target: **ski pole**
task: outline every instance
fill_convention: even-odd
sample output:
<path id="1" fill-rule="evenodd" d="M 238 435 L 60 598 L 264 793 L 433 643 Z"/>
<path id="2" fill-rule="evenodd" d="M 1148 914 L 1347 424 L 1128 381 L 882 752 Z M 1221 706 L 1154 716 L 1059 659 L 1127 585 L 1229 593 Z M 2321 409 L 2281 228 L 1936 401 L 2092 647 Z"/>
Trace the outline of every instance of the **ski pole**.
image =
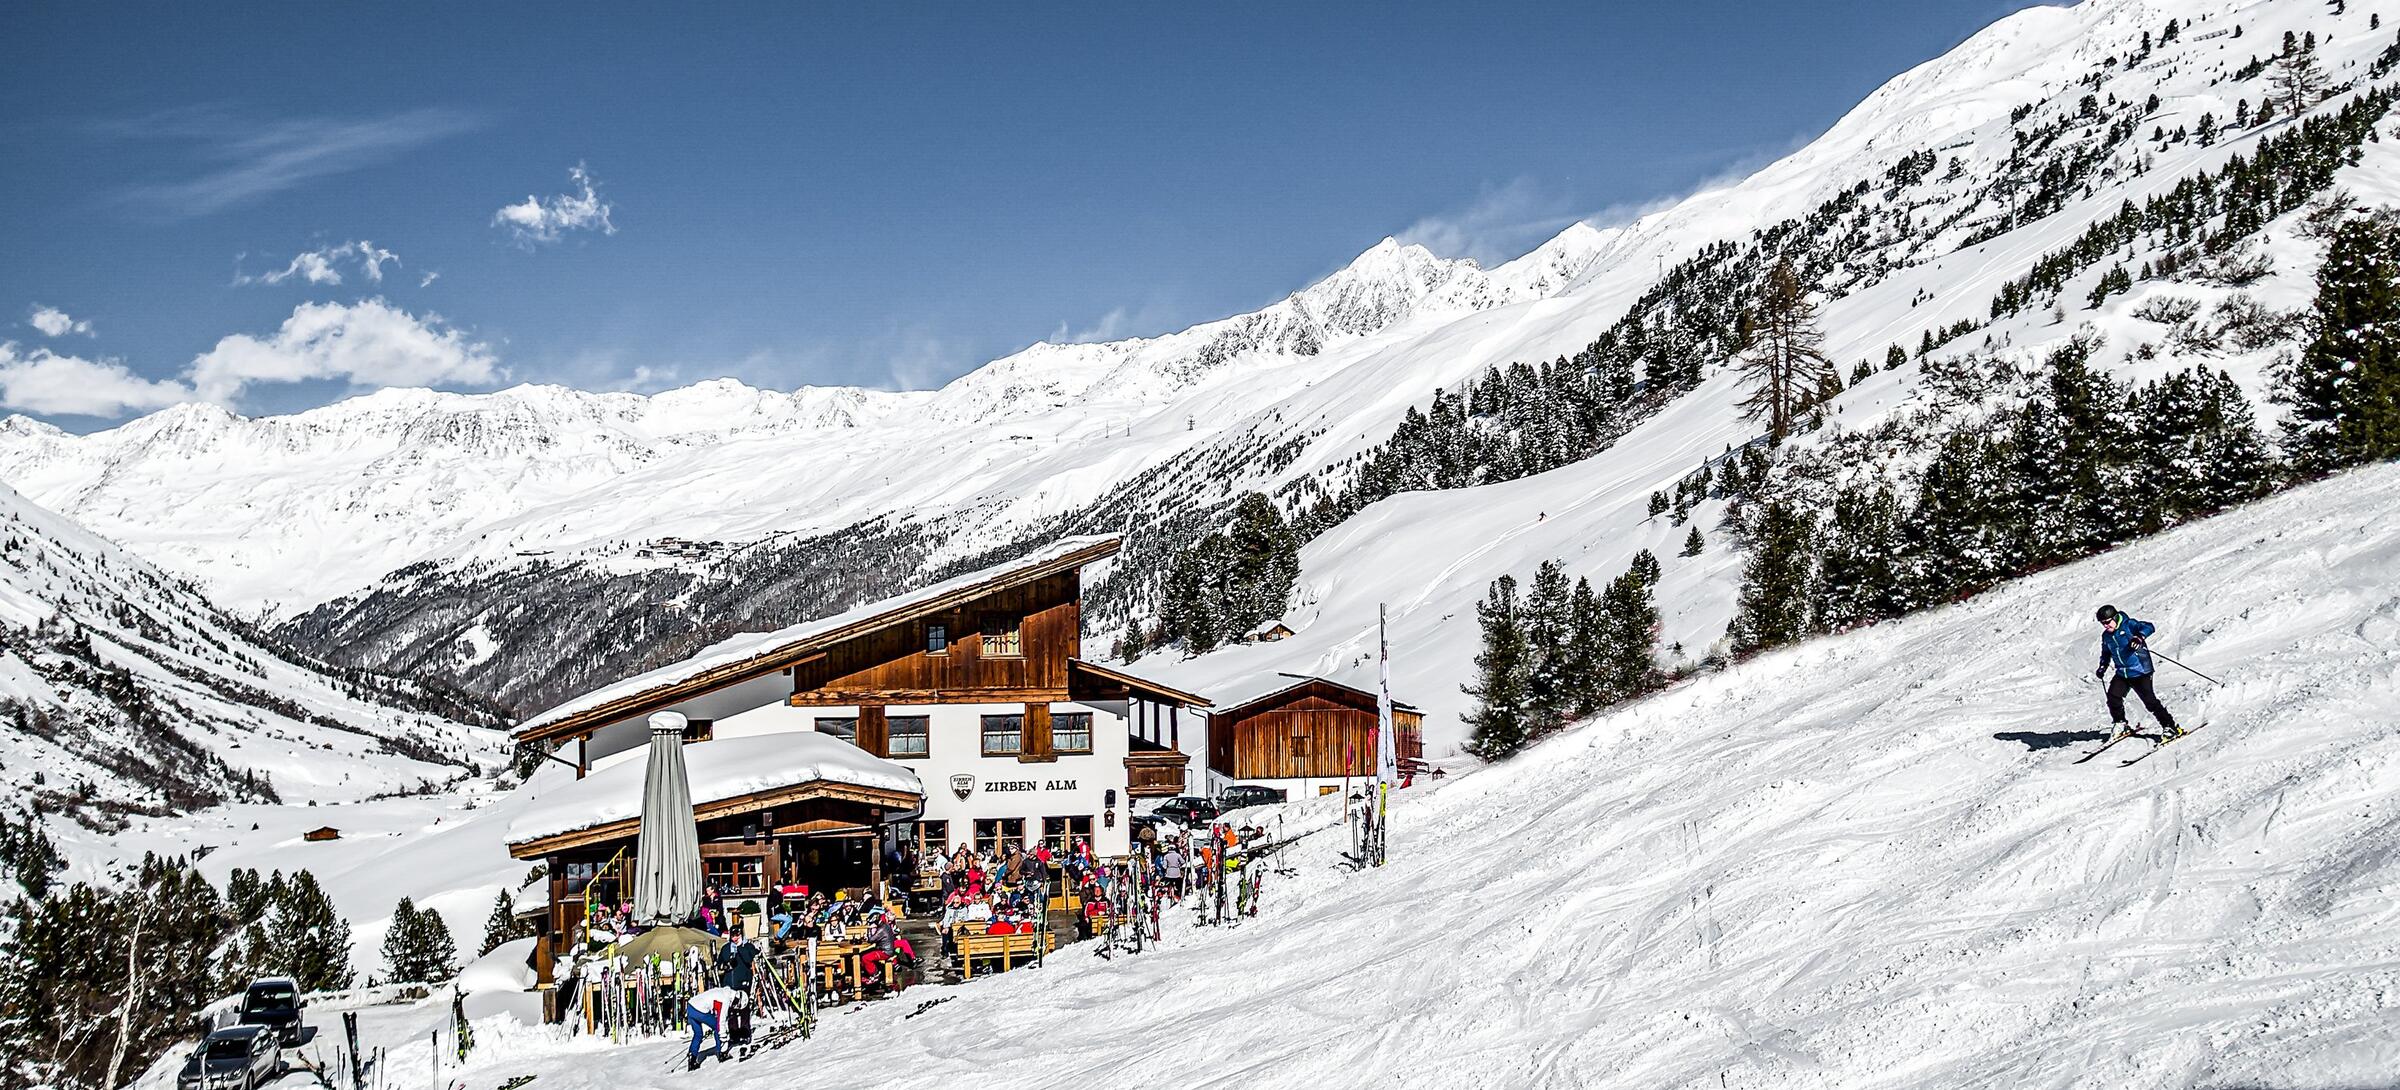
<path id="1" fill-rule="evenodd" d="M 2147 649 L 2154 656 L 2178 666 L 2198 676 L 2214 685 L 2221 687 L 2223 683 L 2180 662 L 2153 649 Z"/>

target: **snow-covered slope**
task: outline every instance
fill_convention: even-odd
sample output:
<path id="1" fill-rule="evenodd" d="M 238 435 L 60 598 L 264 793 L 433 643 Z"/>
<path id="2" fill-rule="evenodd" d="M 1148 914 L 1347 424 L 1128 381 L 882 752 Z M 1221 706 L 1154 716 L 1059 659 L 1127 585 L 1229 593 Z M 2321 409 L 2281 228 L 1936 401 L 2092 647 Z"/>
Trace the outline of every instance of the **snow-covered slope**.
<path id="1" fill-rule="evenodd" d="M 2400 739 L 2387 722 L 2400 697 L 2399 466 L 2383 465 L 2330 480 L 1931 612 L 1747 661 L 1573 729 L 1509 762 L 1396 796 L 1392 864 L 1362 875 L 1337 868 L 1338 831 L 1300 841 L 1266 880 L 1260 915 L 1232 929 L 1198 929 L 1177 912 L 1159 949 L 1104 961 L 1072 946 L 1043 966 L 827 1015 L 816 1039 L 702 1076 L 734 1090 L 811 1081 L 904 1087 L 1104 1085 L 1169 1078 L 1176 1086 L 1705 1087 L 2199 1087 L 2387 1085 L 2400 1054 Z M 2105 599 L 2160 624 L 2156 646 L 2225 680 L 2218 689 L 2168 668 L 2161 695 L 2202 731 L 2134 765 L 2073 760 L 2101 737 L 2091 606 Z M 529 1072 L 564 1088 L 664 1085 L 681 1042 L 625 1047 L 492 1024 L 459 1078 L 478 1086 Z M 1259 819 L 1292 832 L 1327 823 L 1329 799 Z M 497 838 L 506 809 L 444 831 L 452 846 Z M 422 1035 L 392 1043 L 397 1071 L 425 1066 Z M 1107 1033 L 1027 1032 L 1099 1020 Z"/>
<path id="2" fill-rule="evenodd" d="M 309 661 L 220 613 L 189 585 L 0 487 L 0 782 L 10 797 L 41 810 L 107 825 L 125 812 L 170 812 L 232 799 L 335 804 L 389 791 L 450 784 L 480 765 L 496 769 L 507 757 L 504 732 L 464 725 L 431 712 L 464 707 L 415 683 Z"/>

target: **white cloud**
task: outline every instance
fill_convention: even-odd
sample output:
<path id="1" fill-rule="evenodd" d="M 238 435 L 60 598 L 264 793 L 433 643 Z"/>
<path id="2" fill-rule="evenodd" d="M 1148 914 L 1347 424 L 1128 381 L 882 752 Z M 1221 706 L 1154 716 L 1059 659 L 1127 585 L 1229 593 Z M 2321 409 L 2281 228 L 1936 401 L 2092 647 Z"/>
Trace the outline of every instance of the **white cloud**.
<path id="1" fill-rule="evenodd" d="M 518 244 L 529 248 L 537 244 L 557 242 L 563 232 L 577 230 L 597 230 L 611 236 L 617 231 L 611 219 L 611 206 L 598 195 L 596 184 L 584 166 L 579 164 L 570 169 L 570 178 L 578 191 L 544 198 L 530 195 L 522 202 L 503 206 L 492 218 L 493 225 L 507 228 Z"/>
<path id="2" fill-rule="evenodd" d="M 186 107 L 140 118 L 106 123 L 96 127 L 101 135 L 155 142 L 178 142 L 190 145 L 208 165 L 196 174 L 176 181 L 138 185 L 123 191 L 124 200 L 171 218 L 203 215 L 250 202 L 322 177 L 353 171 L 388 161 L 422 145 L 480 127 L 479 118 L 449 110 L 420 109 L 366 119 L 268 118 L 241 117 L 213 107 Z"/>
<path id="3" fill-rule="evenodd" d="M 502 376 L 489 346 L 471 341 L 433 314 L 421 320 L 375 297 L 354 304 L 305 303 L 296 308 L 275 334 L 263 339 L 244 334 L 229 335 L 193 361 L 189 377 L 199 397 L 228 406 L 244 387 L 256 383 L 337 379 L 366 386 L 487 385 Z"/>
<path id="4" fill-rule="evenodd" d="M 1396 236 L 1400 241 L 1420 244 L 1441 257 L 1471 257 L 1486 267 L 1518 257 L 1583 217 L 1566 211 L 1566 200 L 1543 192 L 1530 178 L 1520 177 L 1498 187 L 1485 185 L 1466 207 L 1454 212 L 1421 218 Z"/>
<path id="5" fill-rule="evenodd" d="M 114 360 L 95 361 L 55 354 L 44 347 L 21 353 L 14 342 L 0 342 L 0 408 L 46 415 L 82 415 L 110 417 L 160 408 L 191 399 L 191 391 L 179 383 L 141 378 Z"/>
<path id="6" fill-rule="evenodd" d="M 441 275 L 438 271 L 427 271 L 421 278 L 419 285 L 420 288 L 427 287 L 436 281 Z"/>
<path id="7" fill-rule="evenodd" d="M 235 284 L 280 284 L 296 278 L 311 284 L 336 285 L 343 283 L 342 266 L 353 265 L 372 283 L 382 283 L 384 264 L 400 265 L 400 261 L 396 254 L 363 239 L 304 252 L 296 255 L 284 269 L 253 276 L 236 273 Z"/>
<path id="8" fill-rule="evenodd" d="M 33 304 L 28 322 L 45 336 L 53 338 L 64 336 L 70 333 L 93 336 L 93 328 L 90 322 L 76 320 L 60 309 L 42 304 Z"/>

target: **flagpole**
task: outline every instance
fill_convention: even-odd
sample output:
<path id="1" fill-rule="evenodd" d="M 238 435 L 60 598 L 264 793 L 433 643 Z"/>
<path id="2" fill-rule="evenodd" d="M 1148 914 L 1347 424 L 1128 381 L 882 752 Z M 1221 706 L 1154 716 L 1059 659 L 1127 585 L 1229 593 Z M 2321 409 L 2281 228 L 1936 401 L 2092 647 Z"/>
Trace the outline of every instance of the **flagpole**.
<path id="1" fill-rule="evenodd" d="M 1385 860 L 1388 843 L 1388 798 L 1392 780 L 1396 778 L 1396 744 L 1393 737 L 1394 721 L 1390 692 L 1387 606 L 1379 602 L 1378 613 L 1379 668 L 1378 711 L 1376 734 L 1376 791 L 1372 854 L 1375 865 L 1380 866 Z"/>

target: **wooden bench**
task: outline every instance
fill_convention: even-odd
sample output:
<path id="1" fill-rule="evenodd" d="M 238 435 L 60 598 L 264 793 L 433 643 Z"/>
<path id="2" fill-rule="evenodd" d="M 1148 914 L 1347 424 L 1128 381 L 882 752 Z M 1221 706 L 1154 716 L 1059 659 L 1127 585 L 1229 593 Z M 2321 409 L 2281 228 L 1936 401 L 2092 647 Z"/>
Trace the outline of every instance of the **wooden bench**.
<path id="1" fill-rule="evenodd" d="M 848 977 L 854 990 L 864 986 L 863 954 L 875 948 L 873 944 L 865 942 L 840 942 L 820 941 L 814 967 L 819 976 L 822 991 L 833 991 L 841 977 Z M 888 988 L 895 983 L 895 959 L 886 959 L 880 967 L 880 975 Z"/>
<path id="2" fill-rule="evenodd" d="M 1003 972 L 1011 968 L 1016 957 L 1036 957 L 1056 949 L 1056 935 L 1052 932 L 1020 932 L 1002 935 L 994 935 L 978 931 L 970 931 L 962 927 L 954 936 L 964 980 L 972 978 L 975 959 L 1000 959 Z"/>

